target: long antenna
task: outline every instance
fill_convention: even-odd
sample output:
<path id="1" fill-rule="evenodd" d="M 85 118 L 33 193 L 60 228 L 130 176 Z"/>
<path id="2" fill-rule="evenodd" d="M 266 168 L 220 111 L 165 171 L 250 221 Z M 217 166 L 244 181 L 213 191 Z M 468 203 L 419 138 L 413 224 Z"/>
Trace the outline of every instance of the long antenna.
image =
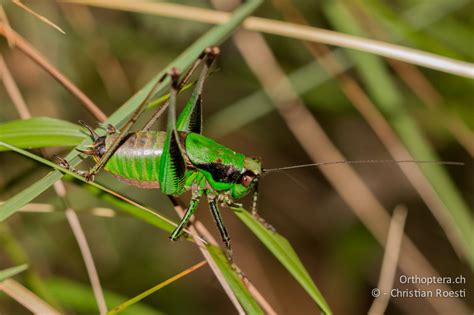
<path id="1" fill-rule="evenodd" d="M 334 161 L 314 163 L 298 165 L 289 166 L 276 168 L 272 168 L 268 169 L 264 168 L 262 172 L 268 172 L 286 170 L 311 167 L 318 166 L 338 164 L 363 164 L 386 163 L 413 163 L 422 164 L 424 163 L 448 165 L 462 166 L 465 164 L 461 162 L 449 161 L 442 161 L 408 160 L 354 160 L 350 161 L 346 160 L 339 161 Z"/>

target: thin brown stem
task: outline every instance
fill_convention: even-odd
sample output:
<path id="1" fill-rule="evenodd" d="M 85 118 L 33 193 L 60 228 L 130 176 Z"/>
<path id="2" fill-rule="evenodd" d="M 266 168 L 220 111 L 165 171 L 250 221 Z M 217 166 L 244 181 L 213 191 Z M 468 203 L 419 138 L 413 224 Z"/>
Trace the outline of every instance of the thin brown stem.
<path id="1" fill-rule="evenodd" d="M 15 46 L 17 48 L 40 66 L 52 76 L 73 95 L 78 98 L 88 111 L 98 119 L 105 122 L 106 116 L 94 102 L 90 99 L 73 83 L 55 67 L 47 61 L 48 60 L 25 39 L 13 30 L 9 29 L 2 23 L 0 26 L 0 35 L 10 39 Z"/>
<path id="2" fill-rule="evenodd" d="M 54 23 L 45 17 L 39 14 L 24 4 L 19 0 L 12 0 L 12 3 L 16 5 L 30 14 L 34 16 L 40 20 L 41 21 L 63 34 L 66 34 L 64 30 Z"/>
<path id="3" fill-rule="evenodd" d="M 390 292 L 393 286 L 394 280 L 396 274 L 399 257 L 404 234 L 404 230 L 407 214 L 407 209 L 403 206 L 397 206 L 395 209 L 391 219 L 387 239 L 379 280 L 377 288 L 379 291 L 380 296 L 375 299 L 368 312 L 369 315 L 380 315 L 384 314 L 390 299 Z"/>
<path id="4" fill-rule="evenodd" d="M 32 292 L 18 282 L 13 279 L 6 279 L 0 283 L 0 290 L 15 300 L 20 304 L 35 314 L 39 314 L 58 315 L 62 313 L 48 304 Z"/>

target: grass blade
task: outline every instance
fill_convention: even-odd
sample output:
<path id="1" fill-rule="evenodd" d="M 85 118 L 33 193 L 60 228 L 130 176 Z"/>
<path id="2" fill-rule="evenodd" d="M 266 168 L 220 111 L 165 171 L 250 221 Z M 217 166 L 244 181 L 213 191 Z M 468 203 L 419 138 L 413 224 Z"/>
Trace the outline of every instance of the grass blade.
<path id="1" fill-rule="evenodd" d="M 14 276 L 17 274 L 22 272 L 28 268 L 28 266 L 27 264 L 23 264 L 21 265 L 5 269 L 0 271 L 0 282 L 6 279 Z"/>
<path id="2" fill-rule="evenodd" d="M 106 314 L 111 315 L 120 313 L 127 308 L 135 304 L 150 295 L 164 287 L 174 282 L 205 265 L 208 262 L 203 261 L 199 263 L 168 279 L 168 280 L 164 281 L 140 294 L 129 300 L 115 307 Z"/>
<path id="3" fill-rule="evenodd" d="M 29 119 L 9 121 L 0 125 L 0 141 L 8 143 L 20 148 L 37 148 L 55 146 L 73 146 L 78 144 L 86 138 L 86 135 L 80 130 L 84 130 L 80 126 L 63 120 L 45 117 L 38 117 Z M 7 148 L 0 148 L 1 151 Z"/>
<path id="4" fill-rule="evenodd" d="M 208 251 L 218 267 L 222 272 L 229 285 L 235 294 L 242 306 L 248 314 L 265 314 L 260 307 L 253 298 L 244 284 L 241 279 L 241 278 L 230 264 L 227 258 L 221 248 L 215 246 L 209 245 L 207 247 Z"/>
<path id="5" fill-rule="evenodd" d="M 62 313 L 55 309 L 40 298 L 32 292 L 18 282 L 12 279 L 7 279 L 0 283 L 0 290 L 4 292 L 23 306 L 35 314 L 39 314 L 58 315 Z"/>
<path id="6" fill-rule="evenodd" d="M 235 213 L 239 218 L 253 233 L 273 254 L 286 268 L 307 292 L 325 314 L 333 314 L 329 306 L 311 278 L 289 242 L 279 234 L 271 231 L 264 226 L 247 211 L 241 208 L 233 209 Z"/>

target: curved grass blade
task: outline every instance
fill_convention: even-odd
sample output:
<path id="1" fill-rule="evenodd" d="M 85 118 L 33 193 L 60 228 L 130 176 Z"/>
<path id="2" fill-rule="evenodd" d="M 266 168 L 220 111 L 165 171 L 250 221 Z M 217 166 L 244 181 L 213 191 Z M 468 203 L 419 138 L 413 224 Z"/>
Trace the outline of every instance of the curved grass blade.
<path id="1" fill-rule="evenodd" d="M 229 285 L 244 309 L 249 314 L 264 314 L 263 310 L 260 307 L 255 300 L 251 295 L 234 268 L 230 265 L 228 260 L 221 248 L 211 245 L 207 246 L 208 251 L 219 268 L 222 272 Z"/>
<path id="2" fill-rule="evenodd" d="M 150 295 L 164 287 L 174 282 L 205 265 L 208 262 L 204 261 L 199 263 L 168 279 L 151 288 L 147 290 L 127 301 L 115 307 L 106 314 L 111 315 L 120 313 L 129 307 L 135 304 Z"/>
<path id="3" fill-rule="evenodd" d="M 17 266 L 5 269 L 0 271 L 0 282 L 6 279 L 14 276 L 17 274 L 22 272 L 28 268 L 28 266 L 27 264 L 23 264 Z"/>
<path id="4" fill-rule="evenodd" d="M 252 216 L 249 212 L 242 208 L 233 208 L 234 212 L 239 218 L 253 233 L 272 253 L 285 267 L 318 305 L 325 314 L 333 314 L 329 306 L 311 278 L 289 242 L 279 234 L 268 229 Z"/>
<path id="5" fill-rule="evenodd" d="M 85 133 L 81 132 L 84 129 L 78 125 L 62 120 L 45 117 L 38 117 L 29 119 L 9 121 L 0 125 L 0 141 L 8 143 L 20 148 L 36 148 L 56 146 L 74 146 L 80 143 L 87 137 Z M 4 146 L 0 151 L 7 150 Z"/>

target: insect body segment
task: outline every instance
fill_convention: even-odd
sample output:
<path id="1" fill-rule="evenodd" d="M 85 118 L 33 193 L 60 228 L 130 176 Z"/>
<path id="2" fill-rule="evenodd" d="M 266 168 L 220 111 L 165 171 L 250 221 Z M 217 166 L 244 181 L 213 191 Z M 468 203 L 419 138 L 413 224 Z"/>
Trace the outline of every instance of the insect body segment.
<path id="1" fill-rule="evenodd" d="M 160 162 L 166 133 L 157 131 L 150 131 L 146 132 L 138 132 L 130 134 L 125 141 L 116 151 L 105 165 L 105 170 L 110 172 L 120 180 L 132 185 L 142 188 L 160 188 L 159 184 L 158 171 L 160 167 Z M 106 145 L 111 142 L 110 136 L 106 141 Z"/>

